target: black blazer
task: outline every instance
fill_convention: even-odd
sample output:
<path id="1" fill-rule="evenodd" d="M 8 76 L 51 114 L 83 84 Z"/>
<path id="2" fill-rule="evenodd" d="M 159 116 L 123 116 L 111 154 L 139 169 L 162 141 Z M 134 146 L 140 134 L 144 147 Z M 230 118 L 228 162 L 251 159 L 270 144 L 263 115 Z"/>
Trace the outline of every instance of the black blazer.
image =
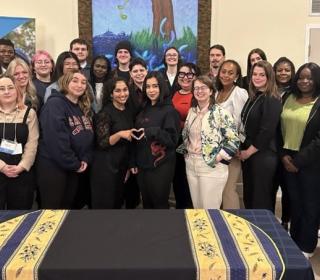
<path id="1" fill-rule="evenodd" d="M 246 137 L 245 141 L 241 145 L 241 149 L 247 149 L 251 145 L 252 145 L 261 151 L 264 150 L 271 150 L 275 152 L 277 151 L 276 139 L 277 133 L 277 129 L 280 118 L 282 107 L 281 100 L 274 97 L 268 96 L 258 92 L 254 99 L 249 98 L 243 108 L 241 115 L 242 122 L 244 126 Z"/>

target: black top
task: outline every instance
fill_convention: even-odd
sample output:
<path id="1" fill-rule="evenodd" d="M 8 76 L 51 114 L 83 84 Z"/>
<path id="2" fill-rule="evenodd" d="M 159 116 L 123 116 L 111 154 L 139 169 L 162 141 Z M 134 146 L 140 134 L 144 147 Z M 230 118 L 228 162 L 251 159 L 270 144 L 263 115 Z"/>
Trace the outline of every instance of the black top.
<path id="1" fill-rule="evenodd" d="M 95 116 L 94 125 L 95 134 L 96 138 L 96 149 L 95 156 L 100 158 L 99 154 L 103 157 L 106 168 L 107 168 L 111 171 L 117 172 L 119 168 L 124 169 L 128 167 L 130 148 L 131 143 L 125 139 L 121 139 L 114 145 L 110 145 L 109 138 L 110 140 L 110 136 L 122 130 L 127 130 L 133 128 L 133 118 L 130 110 L 126 109 L 122 111 L 118 109 L 111 103 L 109 103 Z"/>
<path id="2" fill-rule="evenodd" d="M 173 97 L 174 93 L 180 90 L 181 88 L 179 84 L 178 83 L 178 74 L 176 75 L 172 85 L 170 83 L 169 79 L 167 75 L 167 71 L 164 67 L 164 69 L 161 69 L 160 72 L 162 73 L 163 77 L 166 82 L 169 89 L 171 98 Z"/>
<path id="3" fill-rule="evenodd" d="M 133 84 L 130 85 L 129 89 L 130 95 L 129 93 L 129 98 L 126 105 L 133 114 L 134 117 L 142 110 L 144 101 L 143 100 L 143 94 L 142 90 L 133 83 Z"/>
<path id="4" fill-rule="evenodd" d="M 50 82 L 45 82 L 38 80 L 40 79 L 34 78 L 32 80 L 36 88 L 38 100 L 39 102 L 39 104 L 38 113 L 42 107 L 44 103 L 44 98 L 46 90 L 46 88 L 52 83 Z"/>
<path id="5" fill-rule="evenodd" d="M 245 142 L 241 144 L 241 149 L 247 149 L 251 144 L 259 150 L 268 150 L 277 151 L 276 138 L 276 133 L 278 124 L 280 119 L 280 115 L 282 110 L 281 100 L 274 97 L 268 96 L 258 91 L 255 98 L 249 98 L 245 104 L 242 111 L 241 116 L 242 122 L 244 126 L 245 130 L 246 137 Z"/>
<path id="6" fill-rule="evenodd" d="M 113 69 L 111 73 L 111 77 L 116 78 L 114 77 L 119 77 L 123 78 L 127 81 L 129 82 L 130 78 L 130 75 L 129 71 L 122 71 L 118 68 L 114 68 L 116 69 Z"/>
<path id="7" fill-rule="evenodd" d="M 16 142 L 22 145 L 22 149 L 23 151 L 25 145 L 27 142 L 29 134 L 28 126 L 26 123 L 28 115 L 30 111 L 31 107 L 29 106 L 26 111 L 22 123 L 0 123 L 0 142 L 3 139 L 14 141 L 16 136 Z M 18 165 L 21 160 L 22 156 L 22 154 L 18 154 L 14 155 L 2 152 L 0 152 L 0 159 L 4 161 L 6 164 L 13 165 Z"/>
<path id="8" fill-rule="evenodd" d="M 93 137 L 94 137 L 91 120 L 84 115 L 79 106 L 79 105 L 72 102 L 61 93 L 53 90 L 52 94 L 44 105 L 40 115 L 40 123 L 41 133 L 38 150 L 38 155 L 53 161 L 62 169 L 68 171 L 75 171 L 80 168 L 81 160 L 89 163 L 91 162 L 93 146 Z"/>
<path id="9" fill-rule="evenodd" d="M 153 168 L 175 156 L 175 149 L 178 142 L 180 130 L 180 118 L 178 113 L 173 106 L 169 97 L 161 104 L 155 104 L 153 107 L 151 104 L 147 104 L 139 114 L 136 119 L 135 125 L 135 129 L 144 128 L 145 132 L 145 138 L 135 142 L 135 161 L 131 163 L 132 167 L 136 166 L 143 169 Z"/>

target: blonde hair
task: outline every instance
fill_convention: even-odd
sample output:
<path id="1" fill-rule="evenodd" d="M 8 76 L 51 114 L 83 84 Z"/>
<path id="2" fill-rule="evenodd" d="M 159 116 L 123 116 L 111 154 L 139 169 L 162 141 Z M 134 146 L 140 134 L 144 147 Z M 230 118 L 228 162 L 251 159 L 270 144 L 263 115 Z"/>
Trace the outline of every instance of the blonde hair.
<path id="1" fill-rule="evenodd" d="M 23 96 L 20 89 L 18 88 L 14 82 L 14 81 L 13 77 L 10 76 L 6 74 L 2 74 L 4 75 L 0 75 L 0 80 L 4 78 L 7 78 L 11 80 L 17 93 L 17 97 L 16 101 L 17 105 L 20 110 L 24 109 L 26 107 L 23 102 Z"/>
<path id="2" fill-rule="evenodd" d="M 83 95 L 79 97 L 78 102 L 78 104 L 81 110 L 84 114 L 85 116 L 90 117 L 91 117 L 92 113 L 91 106 L 93 99 L 89 91 L 89 86 L 87 78 L 86 81 L 86 88 Z M 79 73 L 85 77 L 85 76 L 81 71 L 77 70 L 66 73 L 59 78 L 58 83 L 60 90 L 62 94 L 67 95 L 69 92 L 69 85 L 74 76 L 75 73 Z"/>
<path id="3" fill-rule="evenodd" d="M 26 99 L 29 99 L 31 103 L 32 109 L 33 107 L 36 111 L 38 109 L 39 103 L 36 91 L 36 89 L 32 81 L 32 75 L 31 70 L 29 66 L 24 60 L 19 58 L 16 58 L 12 60 L 8 66 L 6 73 L 7 75 L 11 76 L 15 84 L 16 84 L 14 76 L 14 73 L 17 66 L 21 66 L 24 70 L 28 72 L 29 76 L 28 83 L 26 89 Z"/>

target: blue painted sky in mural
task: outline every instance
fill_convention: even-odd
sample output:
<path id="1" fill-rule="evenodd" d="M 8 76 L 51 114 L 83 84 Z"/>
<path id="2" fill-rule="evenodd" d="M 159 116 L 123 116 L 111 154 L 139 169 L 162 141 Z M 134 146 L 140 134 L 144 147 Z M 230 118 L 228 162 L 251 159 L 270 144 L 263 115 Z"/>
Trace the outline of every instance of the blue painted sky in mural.
<path id="1" fill-rule="evenodd" d="M 0 38 L 4 37 L 6 35 L 16 28 L 30 20 L 30 18 L 11 17 L 0 17 Z"/>
<path id="2" fill-rule="evenodd" d="M 99 35 L 111 29 L 115 34 L 123 32 L 128 33 L 128 31 L 135 32 L 146 28 L 152 26 L 152 18 L 153 20 L 151 5 L 151 0 L 117 0 L 119 1 L 92 0 L 93 10 L 93 36 Z M 198 10 L 198 1 L 190 0 L 172 0 L 175 22 L 175 26 L 177 37 L 181 36 L 183 27 L 188 26 L 192 29 L 193 33 L 197 35 L 197 17 L 194 12 Z M 125 9 L 117 9 L 118 5 L 123 6 Z M 131 28 L 128 30 L 128 25 Z"/>

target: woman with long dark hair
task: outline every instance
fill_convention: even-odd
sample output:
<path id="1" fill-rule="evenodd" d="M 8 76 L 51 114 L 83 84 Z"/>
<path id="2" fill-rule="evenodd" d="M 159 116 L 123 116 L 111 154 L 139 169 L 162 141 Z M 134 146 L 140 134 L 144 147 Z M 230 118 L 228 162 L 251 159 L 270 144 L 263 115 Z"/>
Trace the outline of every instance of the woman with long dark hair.
<path id="1" fill-rule="evenodd" d="M 176 155 L 175 150 L 178 142 L 180 127 L 179 115 L 172 105 L 170 94 L 168 87 L 160 72 L 149 72 L 146 77 L 143 86 L 143 90 L 145 101 L 145 105 L 136 118 L 135 125 L 136 132 L 135 139 L 135 153 L 134 162 L 131 163 L 133 173 L 138 173 L 137 177 L 142 197 L 144 208 L 169 208 L 168 202 L 172 179 L 173 179 Z"/>

